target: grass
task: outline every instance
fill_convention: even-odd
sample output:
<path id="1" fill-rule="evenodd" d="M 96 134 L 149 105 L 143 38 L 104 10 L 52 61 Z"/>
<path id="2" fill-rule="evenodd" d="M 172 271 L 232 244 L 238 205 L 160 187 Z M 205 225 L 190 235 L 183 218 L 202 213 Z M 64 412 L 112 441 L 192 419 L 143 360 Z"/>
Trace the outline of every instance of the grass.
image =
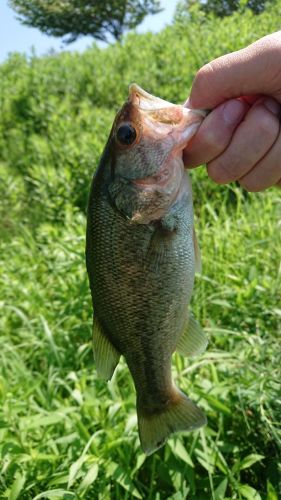
<path id="1" fill-rule="evenodd" d="M 111 383 L 107 384 L 97 378 L 91 350 L 91 306 L 84 261 L 85 216 L 69 206 L 65 226 L 42 222 L 35 227 L 21 216 L 17 201 L 13 199 L 14 183 L 8 182 L 5 188 L 7 195 L 13 202 L 2 221 L 2 238 L 0 253 L 0 330 L 0 449 L 1 463 L 0 498 L 17 499 L 105 499 L 109 498 L 184 499 L 257 499 L 277 500 L 281 493 L 280 482 L 281 415 L 280 386 L 280 227 L 278 223 L 281 193 L 273 189 L 261 194 L 247 195 L 237 187 L 214 186 L 200 169 L 193 173 L 194 197 L 197 230 L 203 258 L 203 274 L 197 278 L 192 305 L 193 311 L 208 333 L 210 344 L 205 354 L 191 361 L 175 355 L 173 369 L 177 384 L 203 407 L 208 417 L 208 426 L 191 434 L 186 433 L 173 437 L 163 449 L 147 459 L 141 452 L 137 433 L 134 388 L 125 363 L 121 361 Z"/>

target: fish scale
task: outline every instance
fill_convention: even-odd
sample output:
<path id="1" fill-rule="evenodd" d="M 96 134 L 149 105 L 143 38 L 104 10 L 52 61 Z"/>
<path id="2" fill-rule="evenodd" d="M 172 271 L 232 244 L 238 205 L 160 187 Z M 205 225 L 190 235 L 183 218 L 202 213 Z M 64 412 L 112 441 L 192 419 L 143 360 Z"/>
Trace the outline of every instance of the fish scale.
<path id="1" fill-rule="evenodd" d="M 121 354 L 125 357 L 136 387 L 140 437 L 144 451 L 149 454 L 163 444 L 170 433 L 176 430 L 196 428 L 204 423 L 205 419 L 198 407 L 174 387 L 171 375 L 171 358 L 187 322 L 187 308 L 193 289 L 195 263 L 193 232 L 193 208 L 190 181 L 186 179 L 184 174 L 180 184 L 184 194 L 172 201 L 162 218 L 144 223 L 136 223 L 131 213 L 129 217 L 119 211 L 112 198 L 118 191 L 118 197 L 126 187 L 123 182 L 116 189 L 109 189 L 113 182 L 118 182 L 118 157 L 115 150 L 112 155 L 113 138 L 108 144 L 93 181 L 89 199 L 86 256 L 94 313 L 94 351 L 97 364 L 105 378 L 110 378 Z M 142 217 L 142 209 L 150 216 L 154 209 L 159 211 L 159 199 L 166 201 L 165 195 L 157 194 L 154 207 L 151 193 L 152 205 L 143 209 L 142 196 L 146 194 L 140 187 L 140 199 L 133 199 L 132 204 Z M 124 150 L 122 150 L 121 167 L 120 173 L 124 173 Z M 129 204 L 132 189 L 123 194 Z M 155 157 L 163 158 L 164 145 L 161 141 L 161 154 Z M 173 183 L 168 189 L 169 197 L 173 190 Z M 139 157 L 143 158 L 144 153 L 143 146 Z M 129 157 L 131 163 L 133 155 L 132 149 Z M 154 173 L 151 164 L 148 171 Z M 137 178 L 133 170 L 132 179 Z M 149 152 L 153 149 L 149 143 Z M 126 108 L 126 119 L 129 114 Z M 128 164 L 128 175 L 131 171 Z"/>

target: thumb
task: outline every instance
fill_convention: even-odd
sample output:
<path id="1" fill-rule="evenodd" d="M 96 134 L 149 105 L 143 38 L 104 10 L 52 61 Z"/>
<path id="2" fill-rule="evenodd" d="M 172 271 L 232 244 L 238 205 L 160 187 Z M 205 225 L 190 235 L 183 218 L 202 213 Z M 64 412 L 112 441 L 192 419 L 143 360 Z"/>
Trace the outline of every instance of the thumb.
<path id="1" fill-rule="evenodd" d="M 259 94 L 265 94 L 274 97 L 277 101 L 281 102 L 281 30 L 260 39 L 247 47 L 240 50 L 223 56 L 216 59 L 202 67 L 196 75 L 188 102 L 188 106 L 195 108 L 211 109 L 227 99 L 243 96 Z"/>

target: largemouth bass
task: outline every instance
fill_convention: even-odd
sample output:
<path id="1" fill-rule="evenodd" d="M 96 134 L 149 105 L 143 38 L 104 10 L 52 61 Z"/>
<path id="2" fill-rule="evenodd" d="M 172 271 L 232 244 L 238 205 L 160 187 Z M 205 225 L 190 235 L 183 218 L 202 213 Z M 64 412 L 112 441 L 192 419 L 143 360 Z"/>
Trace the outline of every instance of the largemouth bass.
<path id="1" fill-rule="evenodd" d="M 181 430 L 191 430 L 201 427 L 206 421 L 204 414 L 193 402 L 174 385 L 171 375 L 171 358 L 175 350 L 190 356 L 198 354 L 205 350 L 207 342 L 205 335 L 197 323 L 187 312 L 193 288 L 195 268 L 200 266 L 200 259 L 194 231 L 191 183 L 184 169 L 182 151 L 197 130 L 205 115 L 203 111 L 190 110 L 170 103 L 149 94 L 133 83 L 129 91 L 129 97 L 115 118 L 109 138 L 92 183 L 89 200 L 87 226 L 86 258 L 94 311 L 93 339 L 95 363 L 99 375 L 107 380 L 111 378 L 121 354 L 125 357 L 136 387 L 138 424 L 141 444 L 145 453 L 150 454 L 163 445 L 171 433 Z"/>

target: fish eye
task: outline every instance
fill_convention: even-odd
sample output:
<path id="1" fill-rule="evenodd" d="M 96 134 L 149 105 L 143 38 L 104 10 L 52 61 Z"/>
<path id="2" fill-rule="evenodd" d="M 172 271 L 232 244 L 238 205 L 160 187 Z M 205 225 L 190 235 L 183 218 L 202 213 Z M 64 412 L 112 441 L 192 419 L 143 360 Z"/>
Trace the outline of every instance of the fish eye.
<path id="1" fill-rule="evenodd" d="M 118 142 L 123 145 L 129 145 L 133 144 L 136 138 L 137 134 L 135 128 L 130 124 L 122 124 L 118 129 L 116 135 Z"/>

